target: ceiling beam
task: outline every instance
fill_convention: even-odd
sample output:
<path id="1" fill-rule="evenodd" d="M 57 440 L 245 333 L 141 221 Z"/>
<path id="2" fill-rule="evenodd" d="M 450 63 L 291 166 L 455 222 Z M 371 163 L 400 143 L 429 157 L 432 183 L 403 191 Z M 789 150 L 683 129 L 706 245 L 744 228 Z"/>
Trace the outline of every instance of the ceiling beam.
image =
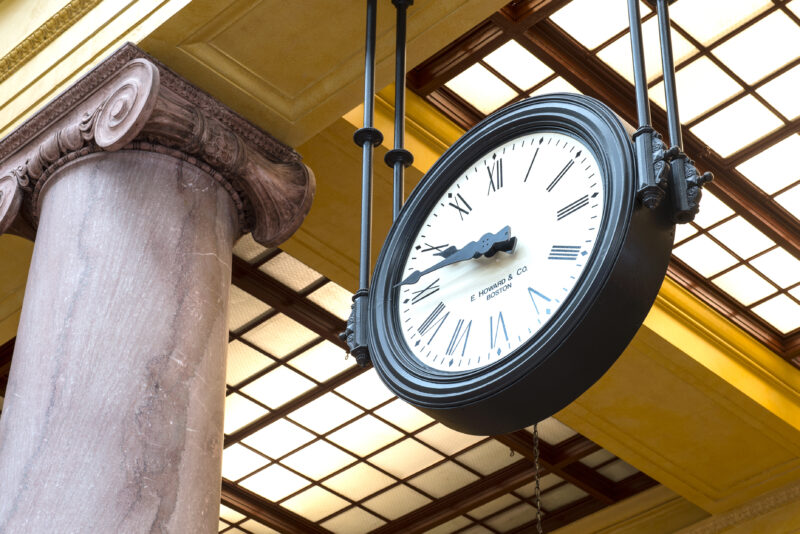
<path id="1" fill-rule="evenodd" d="M 415 534 L 424 532 L 505 494 L 529 483 L 535 480 L 536 473 L 534 467 L 526 460 L 521 460 L 485 477 L 478 480 L 384 525 L 370 532 L 370 534 Z"/>
<path id="2" fill-rule="evenodd" d="M 222 480 L 221 501 L 227 506 L 280 532 L 319 534 L 330 534 L 330 531 L 314 523 L 291 511 L 229 481 Z"/>

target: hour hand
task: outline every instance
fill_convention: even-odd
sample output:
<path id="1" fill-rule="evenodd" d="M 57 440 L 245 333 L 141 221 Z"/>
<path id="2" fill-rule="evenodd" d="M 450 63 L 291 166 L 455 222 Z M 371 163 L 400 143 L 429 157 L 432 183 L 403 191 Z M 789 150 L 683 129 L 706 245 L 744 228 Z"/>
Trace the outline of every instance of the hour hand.
<path id="1" fill-rule="evenodd" d="M 478 240 L 469 243 L 460 249 L 455 249 L 455 247 L 450 247 L 442 251 L 441 255 L 447 254 L 444 259 L 432 266 L 422 271 L 415 271 L 402 281 L 395 286 L 417 283 L 416 282 L 424 275 L 451 264 L 484 256 L 490 257 L 499 251 L 504 251 L 509 253 L 513 253 L 516 243 L 516 237 L 511 236 L 510 226 L 506 226 L 497 233 L 487 233 Z"/>

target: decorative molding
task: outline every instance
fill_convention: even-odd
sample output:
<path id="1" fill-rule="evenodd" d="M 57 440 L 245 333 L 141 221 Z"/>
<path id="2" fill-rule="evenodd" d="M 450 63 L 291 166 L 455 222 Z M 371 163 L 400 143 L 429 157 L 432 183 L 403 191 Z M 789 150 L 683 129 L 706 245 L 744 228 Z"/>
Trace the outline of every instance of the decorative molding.
<path id="1" fill-rule="evenodd" d="M 73 0 L 53 15 L 4 56 L 0 60 L 0 82 L 2 82 L 74 24 L 93 8 L 100 4 L 102 0 Z"/>
<path id="2" fill-rule="evenodd" d="M 778 490 L 752 500 L 746 504 L 727 512 L 713 516 L 680 531 L 676 534 L 715 534 L 765 515 L 779 508 L 790 504 L 795 505 L 800 499 L 800 482 L 796 482 Z"/>
<path id="3" fill-rule="evenodd" d="M 277 245 L 292 235 L 308 212 L 315 188 L 314 178 L 297 153 L 264 133 L 133 46 L 125 45 L 119 50 L 0 143 L 0 182 L 7 203 L 0 197 L 0 232 L 8 230 L 20 234 L 20 226 L 29 226 L 28 236 L 33 234 L 38 223 L 40 195 L 49 177 L 64 164 L 84 155 L 98 151 L 141 150 L 170 154 L 206 170 L 229 192 L 238 211 L 242 232 L 252 231 L 255 239 L 266 246 Z"/>

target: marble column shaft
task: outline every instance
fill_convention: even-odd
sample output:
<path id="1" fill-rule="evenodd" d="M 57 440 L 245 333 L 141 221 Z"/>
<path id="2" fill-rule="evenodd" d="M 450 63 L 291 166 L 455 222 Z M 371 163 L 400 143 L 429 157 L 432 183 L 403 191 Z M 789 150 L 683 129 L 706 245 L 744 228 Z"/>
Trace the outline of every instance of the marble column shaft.
<path id="1" fill-rule="evenodd" d="M 129 44 L 0 144 L 0 230 L 36 239 L 0 427 L 0 532 L 216 532 L 219 506 L 227 337 L 227 308 L 233 242 L 245 231 L 267 246 L 282 242 L 296 230 L 309 208 L 314 189 L 313 176 L 294 152 L 266 136 Z"/>

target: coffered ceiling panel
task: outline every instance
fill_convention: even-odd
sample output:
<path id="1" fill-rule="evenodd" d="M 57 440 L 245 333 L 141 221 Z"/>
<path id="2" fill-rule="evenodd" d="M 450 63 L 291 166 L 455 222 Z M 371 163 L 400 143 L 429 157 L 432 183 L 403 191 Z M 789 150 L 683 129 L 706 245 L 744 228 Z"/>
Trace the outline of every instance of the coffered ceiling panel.
<path id="1" fill-rule="evenodd" d="M 199 0 L 192 3 L 139 44 L 183 76 L 194 82 L 286 143 L 295 146 L 308 139 L 358 104 L 363 98 L 365 3 L 316 0 L 289 3 L 276 0 L 238 0 L 226 2 Z M 443 0 L 417 2 L 408 14 L 408 65 L 415 65 L 500 7 L 503 0 Z M 377 87 L 383 87 L 391 81 L 394 63 L 394 7 L 388 2 L 379 2 L 377 18 Z"/>

